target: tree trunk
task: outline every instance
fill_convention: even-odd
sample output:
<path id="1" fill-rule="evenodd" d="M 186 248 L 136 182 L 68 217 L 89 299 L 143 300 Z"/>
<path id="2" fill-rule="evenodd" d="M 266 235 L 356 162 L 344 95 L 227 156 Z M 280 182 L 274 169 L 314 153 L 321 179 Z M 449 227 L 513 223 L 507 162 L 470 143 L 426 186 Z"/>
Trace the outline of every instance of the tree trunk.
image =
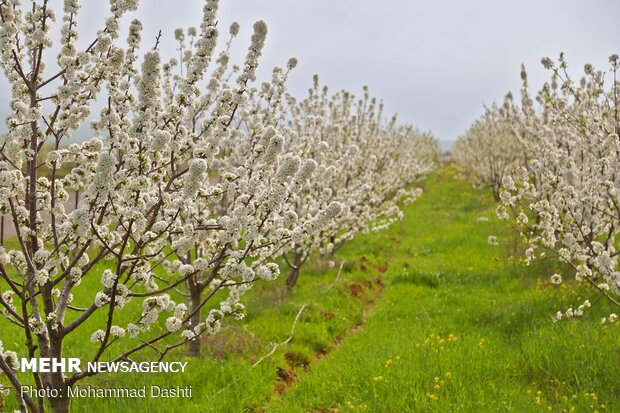
<path id="1" fill-rule="evenodd" d="M 329 256 L 331 258 L 333 258 L 335 255 L 344 244 L 346 242 L 343 240 L 338 243 L 334 243 L 334 246 L 332 250 L 330 251 Z M 333 244 L 333 241 L 332 242 Z"/>
<path id="2" fill-rule="evenodd" d="M 53 413 L 66 413 L 70 412 L 71 400 L 68 390 L 68 386 L 67 379 L 62 371 L 58 371 L 49 373 L 50 388 L 58 391 L 59 397 L 48 397 Z M 51 358 L 58 360 L 63 359 L 63 336 L 56 331 L 51 331 L 49 339 L 49 349 Z"/>
<path id="3" fill-rule="evenodd" d="M 501 199 L 499 194 L 501 187 L 499 183 L 495 182 L 493 182 L 492 185 L 492 190 L 495 201 L 500 201 L 500 199 Z"/>
<path id="4" fill-rule="evenodd" d="M 294 255 L 294 260 L 291 266 L 291 270 L 286 280 L 286 285 L 289 289 L 293 288 L 296 284 L 299 277 L 301 265 L 306 261 L 303 258 L 303 252 L 296 252 Z"/>
<path id="5" fill-rule="evenodd" d="M 48 398 L 53 413 L 69 413 L 71 405 L 71 399 L 68 394 L 68 386 L 63 384 L 61 388 L 57 388 L 61 393 L 61 397 L 50 397 Z"/>
<path id="6" fill-rule="evenodd" d="M 300 271 L 300 267 L 294 267 L 296 268 L 291 268 L 291 270 L 286 280 L 286 287 L 290 289 L 294 287 L 298 279 Z"/>
<path id="7" fill-rule="evenodd" d="M 189 308 L 190 314 L 194 312 L 199 306 L 201 302 L 201 289 L 199 285 L 195 283 L 191 279 L 187 281 L 189 296 Z M 193 338 L 189 343 L 189 352 L 190 356 L 196 357 L 200 355 L 201 346 L 199 338 Z M 201 311 L 196 311 L 196 313 L 191 316 L 190 321 L 190 328 L 194 329 L 193 328 L 200 324 L 201 318 Z"/>

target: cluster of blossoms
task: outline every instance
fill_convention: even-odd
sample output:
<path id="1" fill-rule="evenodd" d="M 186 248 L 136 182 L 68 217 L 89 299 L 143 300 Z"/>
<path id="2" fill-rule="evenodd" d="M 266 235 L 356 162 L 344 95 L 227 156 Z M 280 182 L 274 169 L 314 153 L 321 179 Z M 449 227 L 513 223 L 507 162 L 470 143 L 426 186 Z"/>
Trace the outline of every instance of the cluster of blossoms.
<path id="1" fill-rule="evenodd" d="M 503 219 L 514 217 L 517 228 L 527 241 L 526 261 L 554 258 L 566 263 L 577 282 L 597 292 L 613 305 L 620 306 L 620 264 L 618 260 L 617 236 L 620 230 L 620 106 L 619 83 L 616 77 L 620 63 L 617 54 L 610 57 L 610 71 L 597 71 L 590 64 L 585 65 L 583 77 L 577 83 L 568 75 L 567 64 L 562 54 L 557 63 L 546 57 L 541 62 L 551 74 L 551 81 L 547 82 L 534 100 L 529 97 L 526 72 L 522 69 L 522 108 L 511 117 L 510 128 L 519 145 L 513 154 L 517 160 L 511 171 L 503 176 L 499 195 L 502 204 L 497 211 L 499 217 Z M 586 300 L 575 309 L 571 308 L 557 314 L 556 319 L 579 317 L 592 305 Z M 554 274 L 550 281 L 555 284 L 562 284 L 562 275 Z M 486 152 L 494 152 L 496 148 L 479 148 Z M 616 316 L 609 316 L 604 321 L 615 320 Z"/>
<path id="2" fill-rule="evenodd" d="M 292 183 L 301 190 L 295 193 L 287 207 L 285 217 L 291 221 L 307 220 L 309 224 L 298 228 L 284 252 L 284 258 L 290 269 L 287 285 L 293 287 L 299 276 L 300 269 L 312 252 L 317 251 L 323 254 L 334 254 L 347 240 L 351 240 L 358 232 L 379 231 L 403 216 L 398 204 L 412 202 L 422 191 L 412 186 L 433 167 L 438 158 L 439 152 L 435 138 L 426 133 L 422 133 L 409 126 L 398 126 L 395 117 L 384 121 L 382 103 L 369 96 L 366 86 L 362 97 L 358 98 L 346 91 L 330 94 L 327 87 L 321 87 L 316 75 L 308 96 L 300 101 L 285 91 L 284 84 L 289 72 L 276 68 L 271 82 L 265 82 L 253 96 L 254 106 L 253 112 L 272 123 L 280 126 L 285 138 L 285 148 L 311 160 L 301 165 L 299 175 Z M 325 224 L 313 218 L 321 210 L 330 211 L 329 205 L 338 202 L 342 207 L 342 212 L 329 218 Z M 309 181 L 305 177 L 313 173 L 316 179 Z M 288 71 L 294 66 L 294 61 L 288 63 Z M 321 231 L 311 231 L 321 225 Z"/>
<path id="3" fill-rule="evenodd" d="M 109 14 L 95 39 L 83 50 L 77 50 L 79 1 L 64 0 L 59 52 L 55 64 L 46 68 L 55 14 L 47 0 L 23 8 L 20 0 L 0 0 L 0 66 L 11 87 L 8 132 L 0 138 L 0 214 L 9 216 L 17 234 L 18 248 L 7 250 L 0 246 L 0 308 L 7 322 L 23 334 L 26 357 L 54 358 L 63 353 L 67 336 L 89 328 L 93 359 L 125 360 L 138 351 L 156 349 L 158 356 L 187 343 L 194 354 L 199 351 L 199 335 L 218 333 L 225 317 L 243 318 L 246 312 L 240 298 L 258 280 L 274 280 L 281 274 L 276 259 L 293 255 L 296 269 L 314 249 L 331 253 L 358 231 L 382 229 L 402 215 L 397 202 L 414 200 L 420 190 L 406 188 L 430 169 L 438 153 L 435 140 L 408 127 L 397 127 L 395 118 L 384 124 L 381 105 L 367 94 L 359 101 L 345 91 L 330 97 L 316 85 L 307 99 L 298 103 L 285 89 L 285 80 L 297 62 L 291 58 L 286 71 L 276 68 L 272 82 L 253 86 L 267 33 L 265 22 L 257 22 L 242 66 L 230 65 L 229 49 L 240 28 L 235 22 L 221 51 L 216 55 L 220 30 L 217 19 L 218 0 L 206 0 L 200 27 L 175 31 L 181 57 L 163 61 L 157 46 L 140 54 L 142 22 L 131 21 L 126 40 L 120 39 L 122 16 L 137 8 L 137 0 L 111 0 Z M 66 393 L 66 388 L 94 372 L 86 371 L 67 376 L 60 372 L 34 372 L 36 386 Z M 0 369 L 17 389 L 22 383 L 13 363 L 18 355 L 0 350 Z M 45 400 L 16 392 L 21 411 L 44 412 Z M 92 136 L 78 144 L 64 145 L 90 119 Z M 54 412 L 67 412 L 71 406 L 68 396 L 48 399 Z M 75 210 L 65 209 L 72 192 L 81 193 Z M 95 313 L 103 322 L 94 332 L 89 321 Z M 71 305 L 75 293 L 86 306 Z M 122 346 L 114 345 L 120 339 L 129 341 Z"/>
<path id="4" fill-rule="evenodd" d="M 504 104 L 500 107 L 494 103 L 490 108 L 486 108 L 483 116 L 472 124 L 465 134 L 458 139 L 453 148 L 452 153 L 453 160 L 457 166 L 471 178 L 474 183 L 491 187 L 495 199 L 499 201 L 500 188 L 504 177 L 514 172 L 517 167 L 523 164 L 523 152 L 514 127 L 514 121 L 519 118 L 519 113 L 513 100 L 513 96 L 509 92 L 504 99 Z"/>
<path id="5" fill-rule="evenodd" d="M 17 369 L 19 365 L 19 360 L 16 352 L 9 350 L 4 350 L 2 341 L 0 341 L 0 364 L 8 367 L 12 369 Z"/>

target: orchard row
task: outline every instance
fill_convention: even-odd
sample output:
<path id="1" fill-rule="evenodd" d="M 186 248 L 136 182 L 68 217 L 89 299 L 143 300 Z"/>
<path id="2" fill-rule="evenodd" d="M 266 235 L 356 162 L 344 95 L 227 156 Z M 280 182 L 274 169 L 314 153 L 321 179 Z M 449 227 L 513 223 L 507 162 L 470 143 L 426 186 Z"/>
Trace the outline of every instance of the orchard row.
<path id="1" fill-rule="evenodd" d="M 597 70 L 590 64 L 585 65 L 583 77 L 577 82 L 569 76 L 567 62 L 562 54 L 557 62 L 545 57 L 541 63 L 550 73 L 550 79 L 534 98 L 530 94 L 525 69 L 520 73 L 523 83 L 520 106 L 509 93 L 501 107 L 493 106 L 457 142 L 454 149 L 454 159 L 458 165 L 478 182 L 490 186 L 501 205 L 497 211 L 499 217 L 513 222 L 527 244 L 525 254 L 526 262 L 551 259 L 566 263 L 566 272 L 551 275 L 551 283 L 561 284 L 566 276 L 575 277 L 578 285 L 584 285 L 615 306 L 620 306 L 620 273 L 618 239 L 620 232 L 620 84 L 617 77 L 620 61 L 616 54 L 609 58 L 610 69 L 606 71 Z M 556 320 L 581 316 L 593 303 L 586 300 L 574 308 L 563 309 L 555 315 Z M 616 322 L 618 316 L 612 312 L 602 323 Z"/>
<path id="2" fill-rule="evenodd" d="M 256 22 L 245 59 L 238 66 L 231 63 L 230 46 L 240 30 L 237 22 L 224 31 L 217 19 L 218 0 L 206 0 L 200 26 L 174 32 L 179 45 L 179 59 L 164 60 L 157 37 L 142 49 L 142 22 L 133 19 L 121 37 L 123 17 L 137 8 L 137 0 L 111 0 L 109 12 L 95 38 L 84 50 L 78 47 L 79 2 L 65 0 L 63 10 L 54 11 L 48 0 L 22 6 L 20 0 L 0 0 L 0 64 L 10 85 L 10 114 L 7 120 L 8 132 L 0 138 L 0 214 L 9 216 L 18 237 L 0 249 L 0 308 L 4 316 L 2 331 L 15 331 L 21 348 L 0 350 L 0 368 L 16 389 L 27 379 L 15 370 L 18 357 L 53 358 L 74 351 L 66 346 L 66 338 L 73 333 L 91 339 L 91 360 L 121 361 L 161 344 L 162 356 L 185 344 L 197 355 L 200 335 L 217 333 L 226 317 L 244 318 L 243 294 L 258 280 L 275 281 L 285 264 L 288 272 L 287 285 L 293 288 L 308 257 L 313 253 L 333 254 L 358 232 L 382 230 L 403 216 L 398 204 L 413 201 L 421 191 L 411 186 L 433 167 L 439 153 L 435 139 L 384 115 L 382 103 L 364 91 L 360 98 L 346 91 L 331 93 L 315 79 L 307 97 L 300 100 L 287 91 L 287 78 L 298 62 L 292 58 L 284 68 L 275 68 L 271 80 L 257 84 L 256 73 L 267 35 L 266 23 Z M 92 373 L 34 373 L 36 388 L 63 390 Z M 16 392 L 21 411 L 44 412 L 44 399 Z M 53 412 L 69 411 L 70 398 L 49 398 Z M 90 123 L 92 134 L 79 144 L 63 144 Z M 76 190 L 81 194 L 77 208 L 68 212 L 64 204 Z M 57 11 L 63 24 L 60 33 L 50 33 Z M 59 42 L 57 55 L 51 54 L 54 41 Z"/>

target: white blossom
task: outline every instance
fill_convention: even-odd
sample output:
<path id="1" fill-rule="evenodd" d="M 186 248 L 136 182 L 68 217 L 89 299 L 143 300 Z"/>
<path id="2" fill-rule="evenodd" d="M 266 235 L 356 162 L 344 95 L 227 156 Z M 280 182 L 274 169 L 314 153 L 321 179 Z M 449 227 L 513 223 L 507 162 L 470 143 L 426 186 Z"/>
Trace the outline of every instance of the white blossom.
<path id="1" fill-rule="evenodd" d="M 97 330 L 92 334 L 90 339 L 91 343 L 96 343 L 100 342 L 104 340 L 106 334 L 104 330 L 100 329 L 98 330 Z"/>
<path id="2" fill-rule="evenodd" d="M 551 280 L 552 284 L 558 285 L 562 283 L 562 278 L 560 274 L 554 274 L 551 276 Z"/>
<path id="3" fill-rule="evenodd" d="M 167 318 L 166 323 L 166 327 L 170 332 L 174 332 L 180 329 L 182 325 L 182 320 L 174 316 L 172 317 Z"/>

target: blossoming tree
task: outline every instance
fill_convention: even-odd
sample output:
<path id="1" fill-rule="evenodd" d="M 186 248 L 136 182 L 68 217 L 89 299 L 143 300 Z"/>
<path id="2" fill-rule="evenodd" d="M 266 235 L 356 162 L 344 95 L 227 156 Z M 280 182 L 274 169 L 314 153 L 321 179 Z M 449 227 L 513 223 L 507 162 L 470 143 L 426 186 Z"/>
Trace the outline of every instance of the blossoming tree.
<path id="1" fill-rule="evenodd" d="M 521 155 L 521 144 L 515 132 L 514 123 L 519 114 L 514 104 L 512 94 L 508 94 L 505 98 L 502 106 L 493 105 L 485 110 L 484 115 L 473 123 L 464 136 L 460 137 L 455 144 L 452 152 L 454 161 L 461 170 L 471 175 L 477 183 L 490 187 L 496 200 L 498 200 L 502 181 L 505 176 L 513 172 L 515 168 L 522 164 Z"/>
<path id="2" fill-rule="evenodd" d="M 78 12 L 78 0 L 65 0 L 56 69 L 46 66 L 52 44 L 50 28 L 56 14 L 46 1 L 24 10 L 18 0 L 3 0 L 0 4 L 0 45 L 2 69 L 11 86 L 11 113 L 0 151 L 0 213 L 9 214 L 16 229 L 18 245 L 15 249 L 0 248 L 1 306 L 7 322 L 21 332 L 25 345 L 25 357 L 63 358 L 67 336 L 83 332 L 94 315 L 105 321 L 90 335 L 93 343 L 92 360 L 126 360 L 141 350 L 156 348 L 160 356 L 204 333 L 217 332 L 223 316 L 243 317 L 244 309 L 238 298 L 256 278 L 273 279 L 278 275 L 277 265 L 267 261 L 289 237 L 287 229 L 293 225 L 278 214 L 289 196 L 301 159 L 282 154 L 282 138 L 273 130 L 254 125 L 253 135 L 263 146 L 245 154 L 246 167 L 212 182 L 208 173 L 218 174 L 231 155 L 222 146 L 239 138 L 240 128 L 230 128 L 243 102 L 246 86 L 253 80 L 267 31 L 264 22 L 256 23 L 249 51 L 233 85 L 217 85 L 219 73 L 228 58 L 222 54 L 204 96 L 200 90 L 217 43 L 216 0 L 207 0 L 200 29 L 189 29 L 193 44 L 177 63 L 186 69 L 179 75 L 172 73 L 175 62 L 163 65 L 157 45 L 139 58 L 142 23 L 133 20 L 124 47 L 119 39 L 121 17 L 138 6 L 134 0 L 112 0 L 109 15 L 94 41 L 84 51 L 76 48 Z M 64 397 L 48 398 L 53 412 L 67 412 L 71 405 L 65 389 L 94 372 L 84 371 L 67 376 L 62 372 L 37 372 L 31 377 L 38 389 L 58 389 Z M 2 348 L 0 368 L 17 390 L 25 380 L 17 371 L 18 353 Z M 80 144 L 62 145 L 85 122 L 98 102 L 104 104 L 92 123 L 93 137 Z M 44 412 L 45 400 L 16 392 L 21 411 Z M 229 291 L 226 299 L 211 309 L 206 319 L 200 318 L 200 311 L 222 288 Z M 313 218 L 319 225 L 338 214 L 341 205 L 334 203 Z M 63 205 L 73 190 L 83 194 L 76 209 L 68 213 Z M 171 296 L 186 284 L 191 306 L 175 302 Z M 209 295 L 192 295 L 194 286 L 209 287 Z M 131 323 L 120 323 L 122 312 L 136 315 Z M 156 323 L 166 312 L 165 329 Z M 44 144 L 54 148 L 42 159 Z M 58 174 L 62 167 L 70 169 L 65 176 Z M 235 35 L 239 26 L 233 25 L 230 33 Z"/>
<path id="3" fill-rule="evenodd" d="M 248 152 L 262 151 L 267 142 L 257 138 L 265 127 L 279 130 L 290 167 L 300 168 L 291 183 L 295 190 L 285 204 L 283 215 L 287 221 L 299 223 L 291 230 L 287 245 L 281 247 L 280 253 L 291 268 L 287 283 L 290 288 L 295 284 L 301 267 L 312 251 L 333 252 L 360 230 L 367 230 L 371 225 L 376 231 L 386 227 L 401 214 L 395 203 L 404 198 L 411 200 L 420 193 L 418 189 L 406 192 L 403 188 L 430 170 L 438 153 L 436 142 L 427 134 L 421 134 L 411 128 L 397 126 L 394 118 L 385 126 L 381 120 L 382 108 L 365 93 L 364 99 L 357 101 L 349 92 L 342 92 L 330 98 L 325 87 L 320 91 L 317 76 L 309 97 L 300 102 L 287 91 L 286 84 L 290 71 L 296 66 L 296 59 L 290 59 L 286 69 L 275 67 L 272 80 L 248 91 L 248 104 L 242 107 L 236 123 L 240 129 L 231 143 L 224 144 L 228 152 L 235 154 L 221 164 L 220 176 L 236 176 L 239 170 L 247 169 Z M 317 214 L 322 215 L 323 211 L 332 218 L 323 223 L 316 220 Z M 303 162 L 298 162 L 297 157 L 305 158 Z"/>
<path id="4" fill-rule="evenodd" d="M 540 114 L 527 110 L 530 115 L 522 122 L 523 140 L 530 154 L 530 161 L 504 180 L 502 198 L 503 205 L 517 217 L 517 224 L 530 243 L 526 254 L 528 261 L 542 257 L 555 257 L 568 265 L 578 282 L 596 291 L 612 305 L 620 306 L 620 273 L 616 240 L 620 223 L 618 195 L 620 180 L 618 165 L 620 161 L 618 81 L 616 76 L 620 62 L 617 55 L 610 56 L 610 69 L 606 76 L 613 79 L 608 87 L 605 72 L 596 70 L 589 64 L 584 67 L 584 76 L 577 85 L 567 73 L 567 63 L 561 54 L 558 64 L 547 58 L 541 62 L 551 73 L 551 81 L 545 85 L 536 99 L 543 105 Z M 575 307 L 557 313 L 556 318 L 580 316 L 593 304 L 587 300 Z M 557 284 L 562 282 L 562 274 L 554 274 L 551 281 Z M 618 317 L 613 313 L 604 322 L 615 321 Z M 500 209 L 499 213 L 503 218 L 509 215 Z M 532 222 L 527 217 L 536 217 Z"/>
<path id="5" fill-rule="evenodd" d="M 418 188 L 407 188 L 431 170 L 438 156 L 437 144 L 434 139 L 409 127 L 397 125 L 395 117 L 386 122 L 383 118 L 383 105 L 370 97 L 366 87 L 362 98 L 358 99 L 349 92 L 342 91 L 330 96 L 326 87 L 320 88 L 317 76 L 307 98 L 299 102 L 289 97 L 287 101 L 288 116 L 282 116 L 287 122 L 286 133 L 290 136 L 289 145 L 296 151 L 316 161 L 316 180 L 309 182 L 292 204 L 291 214 L 300 217 L 313 213 L 328 203 L 336 201 L 343 205 L 343 212 L 322 229 L 311 236 L 291 244 L 284 257 L 291 270 L 287 279 L 287 285 L 292 288 L 298 279 L 301 266 L 305 263 L 311 252 L 318 251 L 324 254 L 333 254 L 347 241 L 353 239 L 357 232 L 381 231 L 403 216 L 398 202 L 412 202 L 422 191 Z"/>
<path id="6" fill-rule="evenodd" d="M 230 26 L 228 39 L 216 58 L 218 41 L 217 0 L 205 0 L 200 27 L 174 31 L 179 44 L 179 57 L 162 62 L 158 35 L 146 51 L 141 51 L 142 23 L 136 19 L 130 22 L 126 40 L 120 39 L 122 16 L 137 8 L 137 0 L 111 0 L 109 14 L 93 41 L 84 49 L 77 48 L 79 0 L 64 0 L 59 40 L 60 52 L 52 59 L 54 10 L 48 0 L 33 3 L 32 8 L 23 7 L 20 0 L 0 0 L 0 65 L 10 85 L 10 113 L 7 133 L 0 137 L 0 215 L 9 215 L 16 232 L 15 242 L 0 247 L 0 309 L 4 315 L 2 331 L 20 338 L 25 345 L 16 351 L 0 345 L 0 368 L 16 390 L 28 382 L 38 389 L 54 389 L 64 396 L 47 399 L 53 412 L 69 412 L 71 402 L 66 389 L 95 372 L 34 372 L 31 376 L 18 371 L 18 357 L 59 359 L 77 350 L 67 345 L 71 336 L 90 337 L 93 347 L 83 351 L 90 361 L 119 361 L 139 357 L 164 358 L 170 351 L 186 344 L 194 355 L 200 351 L 199 336 L 218 332 L 225 317 L 243 318 L 245 310 L 240 298 L 257 280 L 274 280 L 280 272 L 276 259 L 293 255 L 293 273 L 313 250 L 332 252 L 359 230 L 382 229 L 401 216 L 397 202 L 414 199 L 420 191 L 404 189 L 433 166 L 437 143 L 429 136 L 381 119 L 382 107 L 366 93 L 360 101 L 344 91 L 329 98 L 316 87 L 308 99 L 299 103 L 286 91 L 285 80 L 297 61 L 290 59 L 287 72 L 276 68 L 272 82 L 253 87 L 267 32 L 265 23 L 257 21 L 243 65 L 230 67 L 230 45 L 240 29 L 236 22 Z M 44 412 L 47 405 L 44 398 L 16 392 L 20 411 Z M 67 146 L 66 141 L 90 121 L 89 138 Z M 64 207 L 73 191 L 82 194 L 74 210 Z"/>
<path id="7" fill-rule="evenodd" d="M 583 285 L 596 292 L 613 306 L 620 306 L 620 267 L 618 262 L 617 237 L 620 226 L 620 213 L 618 196 L 620 181 L 619 98 L 617 74 L 620 63 L 617 54 L 610 57 L 610 70 L 606 72 L 597 70 L 590 64 L 585 65 L 583 77 L 577 83 L 568 75 L 568 64 L 562 54 L 557 63 L 546 57 L 541 62 L 552 76 L 533 101 L 529 95 L 526 71 L 522 68 L 521 110 L 512 110 L 513 115 L 505 120 L 490 119 L 487 127 L 474 126 L 458 144 L 457 158 L 463 165 L 471 165 L 476 157 L 483 158 L 506 151 L 517 160 L 503 176 L 499 196 L 502 204 L 497 209 L 498 216 L 503 219 L 515 218 L 517 231 L 522 234 L 528 245 L 525 255 L 528 264 L 537 259 L 556 259 L 567 264 L 567 274 L 552 274 L 551 283 L 561 284 L 565 275 L 575 276 L 578 285 Z M 581 316 L 593 303 L 588 299 L 570 308 L 556 312 L 556 320 Z M 492 139 L 492 130 L 501 127 L 504 122 L 518 143 L 516 149 L 511 149 L 508 143 Z M 603 322 L 615 322 L 618 316 L 612 312 Z M 476 145 L 472 139 L 476 135 L 482 140 Z"/>

